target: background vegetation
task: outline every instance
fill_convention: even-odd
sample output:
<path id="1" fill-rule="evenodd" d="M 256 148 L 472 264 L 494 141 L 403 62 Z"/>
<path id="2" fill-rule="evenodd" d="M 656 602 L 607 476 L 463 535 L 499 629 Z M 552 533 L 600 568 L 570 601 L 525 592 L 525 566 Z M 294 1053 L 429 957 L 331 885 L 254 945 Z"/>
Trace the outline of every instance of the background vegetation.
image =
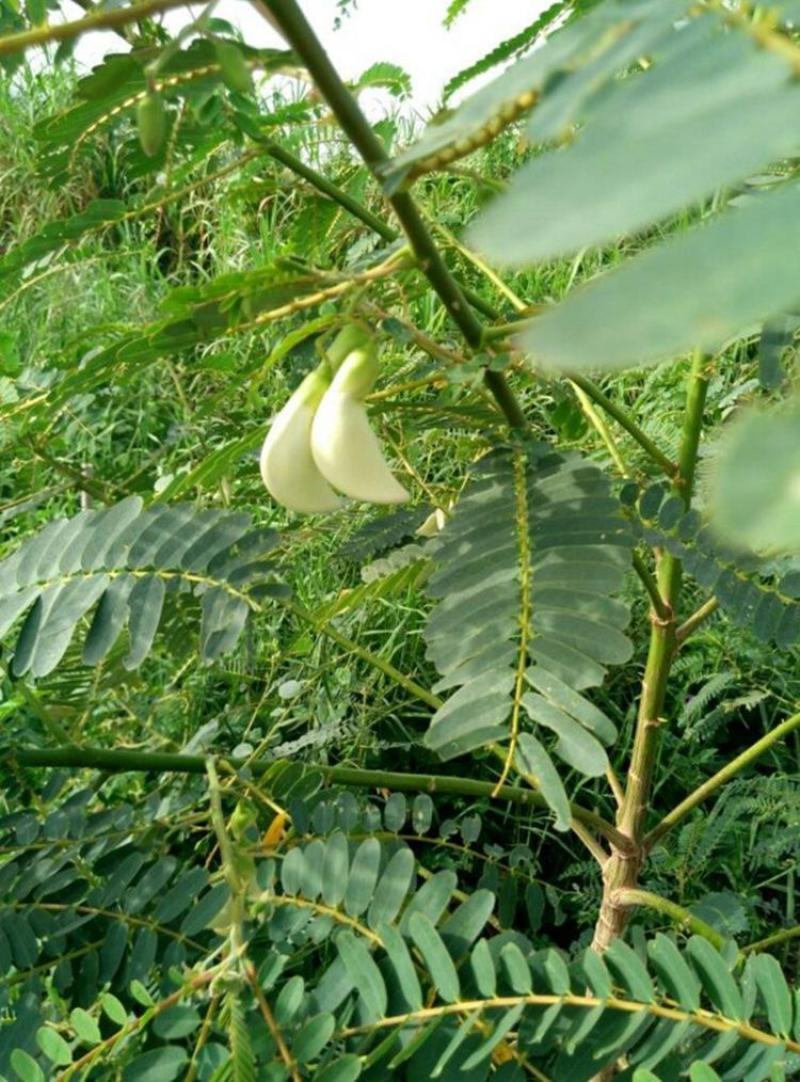
<path id="1" fill-rule="evenodd" d="M 424 644 L 435 544 L 415 532 L 436 507 L 450 511 L 476 462 L 504 439 L 504 423 L 481 377 L 486 366 L 509 377 L 533 438 L 647 486 L 660 477 L 651 455 L 569 378 L 530 370 L 505 336 L 493 356 L 469 348 L 422 276 L 401 265 L 381 192 L 308 81 L 270 80 L 287 58 L 241 47 L 257 74 L 255 95 L 215 74 L 181 84 L 181 73 L 213 63 L 216 37 L 236 36 L 212 15 L 202 38 L 167 56 L 160 73 L 183 89 L 170 104 L 170 134 L 153 161 L 143 155 L 129 101 L 143 69 L 168 43 L 155 23 L 138 25 L 135 64 L 121 54 L 80 80 L 69 62 L 16 66 L 0 84 L 0 518 L 4 557 L 52 521 L 138 498 L 175 541 L 201 527 L 176 505 L 238 514 L 227 565 L 206 554 L 196 566 L 235 585 L 258 575 L 258 605 L 235 644 L 197 633 L 198 602 L 188 587 L 168 591 L 157 637 L 131 624 L 87 667 L 85 609 L 42 644 L 15 639 L 18 611 L 3 597 L 0 932 L 0 1076 L 12 1078 L 371 1078 L 424 1076 L 587 1079 L 604 1066 L 598 1047 L 564 1060 L 563 1041 L 583 1024 L 569 1014 L 531 1052 L 481 1018 L 462 1033 L 449 1019 L 420 1046 L 410 1028 L 384 1050 L 381 1030 L 364 1036 L 396 974 L 384 965 L 370 1002 L 372 969 L 335 911 L 358 923 L 374 896 L 361 900 L 355 862 L 413 853 L 412 872 L 381 896 L 389 925 L 408 897 L 402 930 L 445 1000 L 449 970 L 409 914 L 438 926 L 466 984 L 482 977 L 464 978 L 463 957 L 473 942 L 487 942 L 513 993 L 527 991 L 503 946 L 570 961 L 589 945 L 604 889 L 599 863 L 486 748 L 444 764 L 425 742 L 437 674 Z M 684 819 L 643 868 L 638 887 L 681 906 L 678 914 L 641 907 L 626 939 L 643 958 L 655 932 L 710 938 L 737 974 L 737 951 L 786 930 L 771 950 L 791 986 L 798 978 L 796 877 L 800 855 L 800 735 L 796 729 Z M 364 318 L 380 332 L 382 376 L 370 413 L 414 501 L 398 513 L 356 505 L 315 520 L 287 514 L 264 493 L 256 460 L 269 420 L 311 368 L 343 319 Z M 652 824 L 795 711 L 800 695 L 797 653 L 714 611 L 683 644 L 672 668 L 648 808 Z M 505 322 L 529 316 L 666 237 L 683 236 L 718 209 L 718 195 L 625 238 L 498 276 L 460 240 L 465 226 L 537 151 L 517 122 L 467 159 L 418 179 L 413 194 L 452 269 Z M 701 494 L 730 416 L 751 403 L 789 398 L 794 357 L 790 316 L 727 341 L 710 370 L 698 471 Z M 610 403 L 628 410 L 669 461 L 678 459 L 692 358 L 629 369 L 602 382 Z M 634 655 L 589 696 L 620 731 L 608 758 L 625 779 L 648 647 L 649 600 L 633 572 L 624 579 Z M 716 1062 L 722 1078 L 792 1077 L 798 1057 L 749 1062 L 737 1044 L 680 1058 L 663 1050 L 619 1062 L 623 1077 L 682 1077 L 689 1061 Z M 70 748 L 185 755 L 183 772 L 145 771 L 69 767 Z M 571 799 L 613 822 L 615 793 L 600 779 L 564 770 Z M 374 129 L 390 153 L 413 140 L 406 123 L 390 109 Z M 82 535 L 53 534 L 30 559 L 65 560 Z M 278 878 L 284 897 L 322 898 L 315 913 L 257 899 Z M 378 64 L 363 80 L 404 96 L 405 73 Z M 615 988 L 638 1000 L 625 954 L 610 966 Z M 689 579 L 681 605 L 684 619 L 704 603 L 708 592 Z M 297 168 L 297 159 L 337 186 L 334 199 Z M 500 50 L 501 59 L 527 48 L 546 23 Z M 243 944 L 250 944 L 240 972 L 220 968 Z M 64 753 L 56 769 L 21 750 Z M 547 962 L 533 989 L 559 987 Z M 365 980 L 338 992 L 342 966 Z M 491 795 L 499 779 L 514 785 L 508 801 Z M 5 29 L 27 25 L 10 7 Z M 375 936 L 381 912 L 362 919 Z M 782 158 L 773 180 L 794 168 Z"/>

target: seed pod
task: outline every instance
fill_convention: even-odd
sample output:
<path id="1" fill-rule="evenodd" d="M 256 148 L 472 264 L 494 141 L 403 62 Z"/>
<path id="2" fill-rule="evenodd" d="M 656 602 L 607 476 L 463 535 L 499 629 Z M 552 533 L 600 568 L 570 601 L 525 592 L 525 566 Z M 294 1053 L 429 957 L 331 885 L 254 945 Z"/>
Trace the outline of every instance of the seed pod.
<path id="1" fill-rule="evenodd" d="M 318 513 L 336 510 L 342 502 L 322 475 L 314 462 L 310 445 L 312 424 L 316 409 L 330 383 L 330 375 L 326 364 L 306 377 L 273 421 L 262 448 L 260 463 L 261 475 L 266 487 L 275 500 L 290 510 L 302 513 Z"/>
<path id="2" fill-rule="evenodd" d="M 314 460 L 321 474 L 334 488 L 355 499 L 381 504 L 403 503 L 410 495 L 394 477 L 384 457 L 380 443 L 370 426 L 366 409 L 362 400 L 374 384 L 377 374 L 377 364 L 373 350 L 356 350 L 349 355 L 340 367 L 317 409 L 311 427 L 311 449 Z"/>
<path id="3" fill-rule="evenodd" d="M 137 124 L 140 143 L 145 154 L 149 157 L 153 157 L 158 154 L 165 142 L 167 133 L 167 117 L 162 98 L 156 93 L 148 93 L 140 101 L 137 108 Z"/>
<path id="4" fill-rule="evenodd" d="M 214 46 L 222 77 L 227 86 L 233 91 L 244 94 L 252 92 L 254 88 L 251 72 L 240 50 L 235 44 L 225 41 L 217 41 Z"/>

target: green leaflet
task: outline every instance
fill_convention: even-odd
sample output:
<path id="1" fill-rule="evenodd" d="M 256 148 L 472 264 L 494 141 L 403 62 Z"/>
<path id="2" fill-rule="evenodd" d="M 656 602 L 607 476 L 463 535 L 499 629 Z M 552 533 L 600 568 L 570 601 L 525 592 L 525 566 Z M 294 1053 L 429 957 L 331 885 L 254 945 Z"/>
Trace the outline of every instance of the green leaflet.
<path id="1" fill-rule="evenodd" d="M 753 966 L 758 990 L 767 1011 L 771 1029 L 782 1036 L 791 1036 L 794 1011 L 791 991 L 778 961 L 773 955 L 763 954 L 755 956 Z"/>
<path id="2" fill-rule="evenodd" d="M 610 370 L 672 358 L 695 348 L 711 352 L 757 323 L 791 307 L 797 299 L 795 256 L 800 239 L 800 187 L 792 182 L 750 199 L 742 207 L 728 208 L 719 218 L 688 233 L 674 237 L 571 293 L 567 299 L 538 319 L 519 337 L 522 345 L 539 367 L 561 371 Z"/>
<path id="3" fill-rule="evenodd" d="M 387 994 L 383 979 L 366 945 L 350 931 L 344 931 L 336 938 L 336 946 L 354 987 L 357 989 L 365 1007 L 370 1016 L 379 1018 L 387 1013 Z"/>
<path id="4" fill-rule="evenodd" d="M 775 160 L 795 152 L 800 142 L 797 117 L 800 92 L 787 59 L 760 47 L 743 33 L 730 34 L 715 12 L 687 21 L 663 37 L 656 26 L 650 39 L 658 41 L 649 58 L 652 64 L 646 73 L 620 81 L 590 105 L 585 124 L 570 146 L 536 157 L 517 172 L 507 192 L 497 198 L 469 231 L 474 245 L 504 264 L 522 265 L 560 256 L 632 233 L 714 193 L 720 186 L 740 181 Z M 596 89 L 580 72 L 563 81 L 533 113 L 529 127 L 531 137 L 538 141 L 565 137 L 583 96 Z M 752 139 L 741 140 L 743 127 L 752 133 Z"/>
<path id="5" fill-rule="evenodd" d="M 613 724 L 578 692 L 601 683 L 608 665 L 622 663 L 630 656 L 631 645 L 624 632 L 629 617 L 626 605 L 609 595 L 619 590 L 630 558 L 631 536 L 603 474 L 577 456 L 561 456 L 538 444 L 492 454 L 481 462 L 434 550 L 435 569 L 428 590 L 438 601 L 425 630 L 429 656 L 442 675 L 436 690 L 458 688 L 434 716 L 425 743 L 445 759 L 467 752 L 490 742 L 508 740 L 513 717 L 523 729 L 522 708 L 539 739 L 525 743 L 525 757 L 538 759 L 535 772 L 545 777 L 549 798 L 563 828 L 569 820 L 566 799 L 542 742 L 547 731 L 555 733 L 554 753 L 567 764 L 590 776 L 602 773 L 607 764 L 604 748 L 616 738 Z M 531 617 L 524 638 L 520 635 L 520 612 L 529 611 Z"/>
<path id="6" fill-rule="evenodd" d="M 460 88 L 478 76 L 496 67 L 515 55 L 527 49 L 539 39 L 543 32 L 569 7 L 569 0 L 557 0 L 534 19 L 532 23 L 507 40 L 503 41 L 478 61 L 468 66 L 449 79 L 443 90 L 443 97 L 445 102 Z M 448 26 L 451 21 L 448 17 Z"/>
<path id="7" fill-rule="evenodd" d="M 549 754 L 543 746 L 531 733 L 524 732 L 519 735 L 516 752 L 516 765 L 521 774 L 529 777 L 547 801 L 555 816 L 555 828 L 562 831 L 568 830 L 571 822 L 571 813 L 569 800 L 562 781 Z"/>
<path id="8" fill-rule="evenodd" d="M 733 425 L 714 464 L 710 486 L 712 522 L 721 538 L 731 544 L 763 551 L 800 553 L 800 406 L 795 400 L 788 411 L 748 412 Z"/>
<path id="9" fill-rule="evenodd" d="M 266 860 L 256 872 L 265 892 L 253 909 L 266 955 L 258 977 L 285 1042 L 302 1068 L 302 1078 L 355 1079 L 361 1066 L 357 1054 L 344 1053 L 336 1033 L 378 1016 L 399 1018 L 369 1050 L 370 1067 L 389 1075 L 403 1062 L 426 1078 L 440 1068 L 442 1077 L 485 1078 L 474 1072 L 504 1040 L 538 1064 L 542 1052 L 555 1061 L 549 1075 L 556 1082 L 573 1082 L 624 1053 L 633 1069 L 659 1069 L 663 1054 L 685 1074 L 692 1062 L 719 1054 L 728 1057 L 715 1062 L 722 1076 L 736 1064 L 752 1082 L 766 1082 L 786 1051 L 769 1036 L 790 1026 L 793 1011 L 785 980 L 774 958 L 754 956 L 748 963 L 766 1011 L 754 1014 L 756 1040 L 742 1041 L 730 1019 L 748 977 L 731 971 L 714 948 L 694 940 L 683 950 L 663 935 L 650 942 L 647 961 L 620 942 L 602 959 L 588 951 L 568 963 L 561 951 L 533 949 L 519 933 L 482 933 L 492 896 L 480 890 L 459 906 L 452 897 L 436 916 L 453 880 L 441 879 L 433 892 L 407 887 L 390 922 L 377 925 L 375 933 L 358 923 L 331 922 L 321 938 L 315 938 L 307 897 L 285 893 Z M 61 992 L 63 980 L 80 980 L 88 1005 L 70 1011 L 66 1041 L 38 1020 L 31 1030 L 47 1064 L 65 1064 L 101 1039 L 109 1023 L 118 1029 L 154 1004 L 155 978 L 181 957 L 192 966 L 219 947 L 220 937 L 209 928 L 228 893 L 224 882 L 202 892 L 209 875 L 190 851 L 158 852 L 166 833 L 151 829 L 139 837 L 146 850 L 130 844 L 130 826 L 145 813 L 143 806 L 96 813 L 82 808 L 41 834 L 36 816 L 18 841 L 14 821 L 0 831 L 0 846 L 22 848 L 27 859 L 2 865 L 0 935 L 11 943 L 16 967 L 38 966 Z M 154 1018 L 145 1035 L 131 1037 L 123 1076 L 146 1079 L 182 1077 L 208 1004 L 204 988 Z M 269 1077 L 282 1066 L 275 1046 L 257 1039 L 263 1020 L 245 985 L 233 985 L 225 993 L 218 1021 L 241 1079 Z M 105 953 L 114 933 L 121 933 L 121 981 L 129 979 L 131 1002 L 127 1007 L 102 989 L 115 970 L 85 966 L 82 952 L 101 939 Z M 44 922 L 33 914 L 38 901 L 60 897 L 48 889 L 54 860 L 75 871 L 73 898 Z M 286 852 L 300 852 L 296 880 L 304 881 L 306 863 L 321 860 L 326 839 L 319 836 Z M 18 1048 L 2 1069 L 22 1077 L 45 1077 L 32 1057 Z M 451 1010 L 462 997 L 472 1002 L 462 1019 L 447 1013 L 403 1023 L 405 1011 Z M 689 1016 L 656 1018 L 646 1008 L 655 1002 Z M 561 997 L 585 997 L 588 983 L 593 1000 L 581 1006 L 561 1002 Z M 294 957 L 308 962 L 305 979 L 292 970 Z M 183 905 L 191 889 L 197 903 L 184 918 Z M 557 1003 L 528 1003 L 530 996 L 560 997 Z M 689 1077 L 714 1078 L 705 1065 Z M 611 996 L 624 1001 L 624 1010 L 603 1002 Z M 83 876 L 87 863 L 94 866 L 94 884 Z M 101 910 L 96 913 L 76 914 L 75 905 Z M 351 878 L 359 873 L 355 857 L 349 864 Z M 728 1029 L 707 1029 L 703 1018 Z M 157 813 L 158 798 L 150 806 L 150 818 Z M 348 920 L 343 901 L 336 909 Z M 376 836 L 365 840 L 382 849 Z"/>
<path id="10" fill-rule="evenodd" d="M 790 646 L 800 635 L 800 575 L 793 559 L 767 561 L 751 554 L 725 546 L 715 532 L 705 526 L 696 509 L 686 512 L 682 500 L 669 496 L 664 484 L 656 483 L 639 494 L 635 486 L 626 487 L 622 494 L 623 500 L 634 506 L 641 522 L 642 537 L 648 544 L 664 546 L 682 561 L 687 572 L 716 597 L 724 614 L 736 624 L 747 628 L 762 642 L 774 641 L 780 647 Z M 770 460 L 770 468 L 759 475 L 766 501 L 770 500 L 770 478 L 780 474 L 781 457 Z M 749 484 L 749 464 L 742 464 L 736 479 L 730 478 L 733 485 L 741 477 L 743 489 Z M 712 491 L 720 489 L 712 474 Z M 751 450 L 750 458 L 759 457 Z M 778 422 L 778 439 L 782 441 Z"/>
<path id="11" fill-rule="evenodd" d="M 102 662 L 127 624 L 130 645 L 124 663 L 127 668 L 137 668 L 151 651 L 169 594 L 179 589 L 194 589 L 202 598 L 201 654 L 208 663 L 235 646 L 249 612 L 261 594 L 279 592 L 274 563 L 267 555 L 278 541 L 273 531 L 251 530 L 249 515 L 182 505 L 155 505 L 144 510 L 140 498 L 131 497 L 112 507 L 53 521 L 0 564 L 0 634 L 6 635 L 17 620 L 27 612 L 16 640 L 13 663 L 14 673 L 41 677 L 52 671 L 62 659 L 82 618 L 93 610 L 84 645 L 85 664 Z"/>
<path id="12" fill-rule="evenodd" d="M 439 996 L 445 1001 L 451 1003 L 457 1001 L 460 995 L 460 985 L 457 971 L 441 937 L 430 919 L 421 913 L 413 913 L 410 919 L 408 930 L 411 939 L 419 951 L 430 974 Z"/>
<path id="13" fill-rule="evenodd" d="M 393 159 L 386 171 L 384 188 L 391 193 L 421 173 L 444 166 L 489 141 L 505 126 L 531 107 L 541 94 L 547 102 L 547 91 L 571 73 L 588 72 L 592 87 L 597 90 L 647 48 L 647 42 L 665 33 L 689 5 L 683 0 L 609 0 L 584 17 L 574 21 L 551 37 L 544 46 L 516 64 L 472 96 L 447 118 L 428 127 L 419 140 Z"/>

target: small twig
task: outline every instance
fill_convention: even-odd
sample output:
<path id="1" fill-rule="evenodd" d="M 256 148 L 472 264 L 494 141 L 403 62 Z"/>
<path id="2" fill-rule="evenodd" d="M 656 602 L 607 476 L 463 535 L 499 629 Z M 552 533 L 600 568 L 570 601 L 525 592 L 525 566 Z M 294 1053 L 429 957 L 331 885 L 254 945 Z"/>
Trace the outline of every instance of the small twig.
<path id="1" fill-rule="evenodd" d="M 606 778 L 613 793 L 618 807 L 621 807 L 624 801 L 624 789 L 613 767 L 609 764 L 606 773 Z"/>
<path id="2" fill-rule="evenodd" d="M 620 424 L 672 481 L 678 474 L 678 466 L 667 457 L 657 445 L 640 427 L 626 411 L 611 399 L 590 379 L 582 375 L 572 373 L 569 378 L 571 382 L 582 390 Z"/>
<path id="3" fill-rule="evenodd" d="M 616 891 L 614 895 L 615 903 L 625 906 L 642 906 L 664 915 L 680 927 L 706 939 L 719 950 L 725 945 L 726 939 L 710 925 L 683 907 L 652 892 L 638 889 L 623 888 Z"/>
<path id="4" fill-rule="evenodd" d="M 762 939 L 747 945 L 741 948 L 743 954 L 755 953 L 764 951 L 793 939 L 800 938 L 800 926 L 794 926 L 790 928 L 780 930 Z"/>
<path id="5" fill-rule="evenodd" d="M 325 635 L 341 646 L 370 664 L 418 699 L 424 702 L 435 710 L 442 706 L 444 701 L 423 687 L 382 658 L 345 636 L 333 627 L 331 623 L 319 619 L 312 613 L 291 601 L 283 602 L 285 608 L 314 628 L 317 632 Z"/>
<path id="6" fill-rule="evenodd" d="M 780 724 L 732 760 L 724 767 L 691 793 L 660 821 L 645 837 L 643 843 L 648 850 L 697 806 L 706 800 L 711 794 L 745 768 L 753 763 L 776 743 L 791 732 L 800 727 L 800 712 Z"/>
<path id="7" fill-rule="evenodd" d="M 630 477 L 631 473 L 611 432 L 602 415 L 598 413 L 586 392 L 571 380 L 570 382 L 581 407 L 586 417 L 599 434 L 620 474 L 624 478 Z"/>
<path id="8" fill-rule="evenodd" d="M 693 614 L 677 628 L 675 635 L 676 641 L 679 645 L 686 639 L 707 619 L 719 608 L 719 603 L 717 597 L 712 597 L 707 601 Z"/>
<path id="9" fill-rule="evenodd" d="M 572 820 L 571 828 L 577 837 L 583 844 L 602 869 L 606 864 L 609 858 L 608 852 L 598 843 L 589 830 L 576 820 Z"/>
<path id="10" fill-rule="evenodd" d="M 293 1082 L 301 1082 L 301 1076 L 267 1001 L 259 984 L 255 970 L 251 962 L 247 960 L 244 965 L 244 973 L 258 1003 L 261 1013 L 278 1050 L 279 1054 L 291 1076 Z"/>
<path id="11" fill-rule="evenodd" d="M 0 55 L 11 55 L 31 47 L 72 40 L 90 31 L 106 29 L 115 29 L 143 19 L 149 16 L 187 5 L 187 0 L 142 0 L 130 7 L 95 10 L 81 19 L 57 25 L 46 25 L 0 37 Z"/>
<path id="12" fill-rule="evenodd" d="M 650 599 L 654 613 L 662 621 L 668 620 L 671 615 L 670 609 L 661 594 L 657 581 L 648 568 L 639 550 L 633 550 L 632 567 L 641 580 Z"/>

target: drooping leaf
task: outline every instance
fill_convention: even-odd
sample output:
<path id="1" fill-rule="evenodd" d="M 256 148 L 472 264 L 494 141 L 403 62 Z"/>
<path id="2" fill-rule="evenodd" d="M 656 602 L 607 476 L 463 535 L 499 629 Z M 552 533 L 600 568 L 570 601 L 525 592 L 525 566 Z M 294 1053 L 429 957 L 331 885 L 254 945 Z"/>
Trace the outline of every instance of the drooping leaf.
<path id="1" fill-rule="evenodd" d="M 728 209 L 715 220 L 650 249 L 574 291 L 561 303 L 539 317 L 520 337 L 520 343 L 538 367 L 561 371 L 610 370 L 672 358 L 694 349 L 712 351 L 764 320 L 789 308 L 798 299 L 794 257 L 800 237 L 800 186 L 790 182 L 749 201 L 745 206 Z"/>
<path id="2" fill-rule="evenodd" d="M 607 762 L 604 747 L 616 737 L 613 724 L 578 692 L 603 681 L 606 665 L 622 663 L 632 650 L 624 631 L 628 618 L 626 605 L 609 595 L 619 590 L 630 555 L 630 534 L 602 474 L 577 456 L 563 457 L 536 445 L 515 450 L 489 455 L 480 465 L 443 532 L 435 554 L 436 568 L 428 589 L 439 601 L 425 629 L 429 655 L 442 675 L 435 690 L 459 687 L 433 717 L 425 743 L 445 759 L 491 742 L 517 738 L 525 726 L 522 710 L 536 730 L 537 748 L 529 740 L 526 751 L 537 759 L 537 774 L 543 771 L 561 826 L 565 825 L 565 800 L 544 761 L 543 730 L 555 732 L 554 753 L 589 776 L 604 772 Z"/>
<path id="3" fill-rule="evenodd" d="M 632 233 L 714 193 L 719 187 L 741 180 L 775 160 L 795 152 L 800 145 L 800 132 L 796 120 L 800 95 L 789 62 L 776 52 L 762 49 L 745 34 L 730 34 L 715 12 L 689 20 L 664 37 L 659 26 L 651 27 L 658 46 L 650 52 L 648 71 L 642 75 L 620 81 L 591 108 L 581 131 L 567 148 L 537 156 L 516 173 L 508 191 L 498 197 L 469 231 L 475 247 L 504 264 L 525 265 L 564 255 Z M 546 140 L 564 136 L 582 95 L 595 89 L 593 82 L 581 83 L 582 72 L 567 78 L 534 112 L 529 127 L 532 138 Z M 741 140 L 742 125 L 753 133 L 753 139 Z"/>
<path id="4" fill-rule="evenodd" d="M 208 662 L 235 646 L 250 610 L 257 607 L 263 590 L 280 591 L 269 554 L 278 537 L 269 531 L 250 530 L 249 516 L 238 513 L 194 508 L 187 505 L 156 505 L 143 510 L 140 498 L 133 496 L 113 507 L 56 520 L 28 540 L 0 564 L 0 630 L 4 635 L 27 610 L 16 642 L 13 665 L 16 674 L 48 675 L 60 662 L 84 616 L 94 609 L 84 646 L 84 663 L 91 664 L 104 660 L 127 623 L 130 641 L 125 666 L 136 669 L 151 651 L 169 590 L 181 586 L 202 594 L 203 620 L 200 651 Z"/>

